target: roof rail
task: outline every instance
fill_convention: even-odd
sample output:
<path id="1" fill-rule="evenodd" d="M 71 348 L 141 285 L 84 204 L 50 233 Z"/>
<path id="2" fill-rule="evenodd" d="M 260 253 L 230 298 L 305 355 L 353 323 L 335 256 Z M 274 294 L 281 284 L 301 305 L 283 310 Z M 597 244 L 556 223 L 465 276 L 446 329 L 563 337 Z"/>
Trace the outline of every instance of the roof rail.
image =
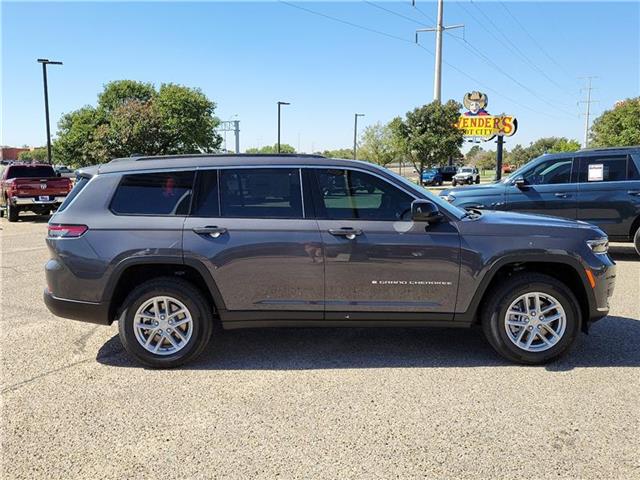
<path id="1" fill-rule="evenodd" d="M 239 154 L 217 153 L 199 153 L 197 154 L 181 154 L 167 155 L 145 156 L 132 155 L 131 157 L 118 158 L 111 160 L 111 162 L 130 161 L 141 161 L 163 159 L 198 158 L 199 157 L 219 157 L 223 158 L 228 157 L 296 157 L 319 158 L 327 158 L 321 154 L 275 153 L 245 153 Z"/>
<path id="2" fill-rule="evenodd" d="M 640 145 L 637 145 L 633 146 L 621 146 L 605 147 L 601 147 L 583 148 L 578 150 L 579 152 L 600 151 L 619 150 L 623 150 L 640 149 Z"/>

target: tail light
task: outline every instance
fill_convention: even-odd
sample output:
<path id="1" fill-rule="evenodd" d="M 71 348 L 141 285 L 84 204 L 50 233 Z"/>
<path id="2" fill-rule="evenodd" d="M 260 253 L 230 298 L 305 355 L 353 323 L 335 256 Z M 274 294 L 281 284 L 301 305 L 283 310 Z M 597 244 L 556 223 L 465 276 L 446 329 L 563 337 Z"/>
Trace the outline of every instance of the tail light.
<path id="1" fill-rule="evenodd" d="M 18 190 L 17 185 L 13 182 L 11 182 L 8 187 L 7 192 L 8 196 L 13 196 L 17 195 Z"/>
<path id="2" fill-rule="evenodd" d="M 85 225 L 70 225 L 52 224 L 48 226 L 48 237 L 53 238 L 76 238 L 82 236 L 89 228 Z"/>

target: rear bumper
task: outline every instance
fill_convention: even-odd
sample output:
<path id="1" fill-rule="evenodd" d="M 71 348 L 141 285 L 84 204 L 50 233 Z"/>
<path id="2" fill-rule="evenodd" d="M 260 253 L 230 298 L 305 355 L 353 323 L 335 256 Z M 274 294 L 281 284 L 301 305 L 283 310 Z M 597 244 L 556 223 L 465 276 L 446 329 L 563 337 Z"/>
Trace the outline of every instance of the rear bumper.
<path id="1" fill-rule="evenodd" d="M 46 287 L 43 294 L 45 304 L 51 313 L 59 317 L 103 325 L 108 325 L 111 323 L 108 315 L 108 306 L 101 303 L 95 303 L 64 299 L 55 297 Z"/>
<path id="2" fill-rule="evenodd" d="M 62 196 L 49 196 L 49 200 L 41 201 L 36 197 L 11 197 L 10 200 L 11 204 L 17 206 L 36 206 L 55 205 L 59 205 L 64 201 L 66 197 Z"/>

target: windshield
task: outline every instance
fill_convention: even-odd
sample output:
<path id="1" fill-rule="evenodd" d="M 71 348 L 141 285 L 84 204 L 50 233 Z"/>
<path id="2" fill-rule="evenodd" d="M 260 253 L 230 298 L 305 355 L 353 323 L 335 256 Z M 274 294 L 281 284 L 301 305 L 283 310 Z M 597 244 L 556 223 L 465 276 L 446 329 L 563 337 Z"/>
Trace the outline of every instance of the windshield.
<path id="1" fill-rule="evenodd" d="M 428 174 L 436 174 L 437 172 L 438 171 L 434 168 L 430 169 L 427 169 L 423 171 L 423 173 Z"/>
<path id="2" fill-rule="evenodd" d="M 528 170 L 530 165 L 534 162 L 543 157 L 539 156 L 531 160 L 522 166 L 517 169 L 508 176 L 501 179 L 498 183 L 506 184 L 510 182 L 518 176 L 522 176 L 525 171 Z"/>
<path id="3" fill-rule="evenodd" d="M 445 200 L 435 195 L 428 190 L 412 182 L 395 172 L 388 169 L 383 169 L 388 173 L 404 185 L 414 191 L 418 191 L 426 196 L 431 201 L 437 205 L 440 209 L 447 212 L 459 220 L 465 217 L 467 212 L 451 204 Z"/>
<path id="4" fill-rule="evenodd" d="M 464 167 L 466 168 L 462 168 L 458 171 L 461 173 L 472 173 L 473 169 L 472 168 Z"/>

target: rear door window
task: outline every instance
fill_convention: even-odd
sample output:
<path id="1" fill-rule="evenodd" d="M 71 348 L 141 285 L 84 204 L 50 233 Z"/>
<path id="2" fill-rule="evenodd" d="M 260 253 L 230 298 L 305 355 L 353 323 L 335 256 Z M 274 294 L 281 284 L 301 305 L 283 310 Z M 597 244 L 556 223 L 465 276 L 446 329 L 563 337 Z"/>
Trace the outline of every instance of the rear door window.
<path id="1" fill-rule="evenodd" d="M 192 194 L 194 175 L 194 171 L 150 173 L 124 175 L 113 197 L 110 208 L 115 214 L 130 215 L 188 215 Z"/>
<path id="2" fill-rule="evenodd" d="M 222 217 L 243 218 L 303 218 L 303 205 L 300 178 L 300 170 L 296 168 L 250 168 L 246 169 L 221 169 L 219 173 L 220 203 L 220 212 Z"/>
<path id="3" fill-rule="evenodd" d="M 192 216 L 203 217 L 220 217 L 218 178 L 218 170 L 201 170 L 197 172 L 196 191 L 192 212 Z"/>
<path id="4" fill-rule="evenodd" d="M 584 157 L 580 159 L 580 164 L 578 177 L 579 183 L 595 183 L 604 182 L 625 181 L 627 178 L 627 155 L 618 155 L 616 156 L 602 156 Z"/>
<path id="5" fill-rule="evenodd" d="M 9 167 L 8 166 L 7 179 L 18 178 L 43 178 L 56 177 L 56 174 L 54 170 L 51 166 L 41 165 L 34 166 L 24 165 L 13 165 Z"/>

